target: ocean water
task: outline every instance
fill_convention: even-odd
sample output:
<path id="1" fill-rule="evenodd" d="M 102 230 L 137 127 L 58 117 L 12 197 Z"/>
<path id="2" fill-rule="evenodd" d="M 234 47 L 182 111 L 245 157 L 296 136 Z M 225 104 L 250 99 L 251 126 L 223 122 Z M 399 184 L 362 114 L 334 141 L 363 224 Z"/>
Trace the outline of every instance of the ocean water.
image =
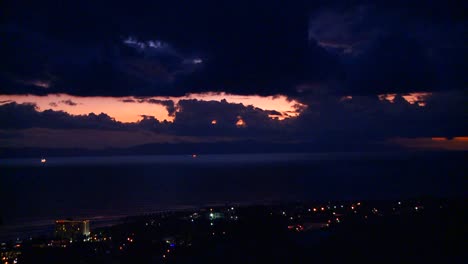
<path id="1" fill-rule="evenodd" d="M 25 232 L 40 226 L 50 226 L 55 218 L 88 218 L 95 222 L 115 220 L 123 216 L 147 213 L 163 210 L 188 208 L 229 203 L 239 204 L 264 203 L 279 201 L 299 201 L 353 199 L 400 199 L 424 196 L 449 197 L 466 196 L 467 153 L 323 153 L 319 154 L 271 154 L 201 155 L 195 158 L 188 156 L 144 156 L 57 158 L 49 157 L 43 166 L 38 159 L 0 159 L 0 186 L 1 214 L 0 237 L 8 234 Z"/>

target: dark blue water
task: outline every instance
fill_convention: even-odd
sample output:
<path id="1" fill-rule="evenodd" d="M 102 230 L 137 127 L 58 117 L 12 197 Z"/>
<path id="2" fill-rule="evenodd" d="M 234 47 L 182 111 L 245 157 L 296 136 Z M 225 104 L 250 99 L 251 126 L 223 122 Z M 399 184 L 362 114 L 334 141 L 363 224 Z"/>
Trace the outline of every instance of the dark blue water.
<path id="1" fill-rule="evenodd" d="M 41 165 L 38 159 L 12 160 L 0 160 L 0 188 L 2 229 L 4 233 L 16 226 L 23 227 L 51 223 L 55 219 L 69 217 L 75 218 L 114 219 L 122 216 L 162 210 L 195 207 L 211 204 L 236 203 L 256 203 L 278 201 L 356 199 L 396 199 L 430 195 L 444 197 L 465 196 L 467 162 L 465 153 L 389 153 L 385 154 L 371 153 L 329 153 L 325 154 L 277 154 L 217 155 L 199 156 L 195 159 L 190 156 L 161 156 L 86 158 L 48 158 L 46 165 Z"/>

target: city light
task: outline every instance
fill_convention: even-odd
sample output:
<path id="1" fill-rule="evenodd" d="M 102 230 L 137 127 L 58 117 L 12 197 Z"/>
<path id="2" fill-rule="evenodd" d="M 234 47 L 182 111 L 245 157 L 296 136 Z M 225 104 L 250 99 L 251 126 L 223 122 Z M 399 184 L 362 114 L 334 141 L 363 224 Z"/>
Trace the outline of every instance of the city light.
<path id="1" fill-rule="evenodd" d="M 279 216 L 285 215 L 290 225 L 286 224 L 282 228 L 289 230 L 291 236 L 306 231 L 314 230 L 316 228 L 331 228 L 331 227 L 350 228 L 349 224 L 342 227 L 341 223 L 348 223 L 351 225 L 356 221 L 361 221 L 367 224 L 369 220 L 368 213 L 381 217 L 389 216 L 393 217 L 404 213 L 407 214 L 420 215 L 421 210 L 427 207 L 429 209 L 429 205 L 419 203 L 408 207 L 409 210 L 404 210 L 396 212 L 392 211 L 392 205 L 381 205 L 380 211 L 376 207 L 364 208 L 360 208 L 361 210 L 344 210 L 341 212 L 333 210 L 329 210 L 329 212 L 320 214 L 309 214 L 303 215 L 304 210 L 311 211 L 327 211 L 327 206 L 305 209 L 302 207 L 282 207 L 279 211 Z M 197 227 L 194 232 L 199 232 L 214 239 L 218 238 L 231 239 L 226 234 L 226 229 L 217 227 L 222 227 L 227 223 L 234 228 L 237 224 L 233 222 L 228 222 L 228 219 L 237 219 L 237 215 L 230 212 L 235 207 L 227 207 L 225 208 L 209 208 L 209 212 L 205 209 L 201 209 L 197 212 L 183 213 L 177 213 L 173 219 L 179 222 L 178 219 L 189 219 L 193 221 L 195 216 L 200 217 L 204 212 L 208 219 L 211 227 L 207 229 L 200 226 L 199 231 Z M 118 253 L 117 255 L 123 255 L 133 252 L 139 247 L 133 247 L 134 237 L 139 237 L 138 231 L 126 230 L 126 235 L 113 245 L 109 235 L 102 232 L 93 233 L 89 240 L 84 239 L 84 243 L 96 243 L 93 248 L 97 255 L 103 252 L 110 252 L 106 254 Z M 165 242 L 168 245 L 161 250 L 166 259 L 172 257 L 169 253 L 177 257 L 179 250 L 175 250 L 176 245 L 175 241 L 180 234 L 174 233 L 166 237 L 160 237 L 161 241 Z M 50 247 L 71 248 L 79 247 L 81 243 L 77 243 L 75 238 L 49 240 L 39 247 Z M 11 242 L 11 248 L 17 251 L 27 250 L 29 241 L 23 241 L 19 238 Z M 77 224 L 81 221 L 63 220 L 54 221 L 58 227 L 62 227 L 65 225 Z M 191 243 L 186 243 L 186 237 L 180 240 L 177 244 L 182 249 L 191 246 Z M 147 223 L 158 222 L 153 215 L 151 219 L 141 219 L 141 226 Z M 4 257 L 2 254 L 1 263 L 13 263 L 14 257 Z M 255 215 L 242 215 L 243 209 L 239 210 L 240 218 L 245 216 L 246 222 Z M 163 213 L 159 217 L 169 220 L 172 214 L 167 213 Z M 352 208 L 356 209 L 360 203 L 355 202 L 346 204 Z M 186 221 L 185 225 L 193 231 L 194 224 L 187 225 L 190 221 Z M 98 243 L 104 243 L 100 245 L 106 248 L 106 250 L 98 250 Z M 263 219 L 267 225 L 270 217 Z M 220 222 L 214 227 L 214 219 Z M 151 232 L 149 229 L 145 228 L 143 232 Z M 353 217 L 351 221 L 346 221 L 349 217 Z M 324 214 L 329 217 L 324 219 Z M 69 231 L 74 229 L 69 226 Z M 231 232 L 236 233 L 235 228 Z M 269 210 L 266 214 L 270 215 Z M 71 244 L 74 240 L 73 247 Z M 330 232 L 334 232 L 332 228 Z M 5 243 L 1 245 L 4 247 Z"/>

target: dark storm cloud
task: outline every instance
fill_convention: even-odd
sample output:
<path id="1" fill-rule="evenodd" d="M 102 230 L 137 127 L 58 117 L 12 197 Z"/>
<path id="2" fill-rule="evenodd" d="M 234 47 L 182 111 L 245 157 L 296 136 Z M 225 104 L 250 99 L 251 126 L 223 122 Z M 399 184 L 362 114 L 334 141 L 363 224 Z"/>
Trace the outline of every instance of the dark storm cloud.
<path id="1" fill-rule="evenodd" d="M 306 109 L 294 124 L 300 137 L 315 140 L 370 140 L 397 137 L 430 137 L 435 136 L 450 137 L 466 135 L 468 130 L 461 120 L 466 120 L 468 116 L 466 109 L 468 98 L 466 92 L 456 91 L 451 92 L 435 93 L 426 100 L 426 105 L 422 107 L 415 103 L 411 104 L 399 94 L 395 95 L 394 102 L 380 100 L 375 96 L 354 96 L 350 99 L 346 100 L 331 96 L 321 98 L 320 102 Z"/>
<path id="2" fill-rule="evenodd" d="M 262 135 L 270 138 L 282 128 L 288 122 L 271 119 L 268 115 L 279 115 L 277 111 L 266 111 L 250 106 L 239 104 L 229 103 L 224 100 L 220 102 L 216 101 L 181 100 L 178 105 L 178 110 L 175 114 L 174 122 L 160 121 L 149 115 L 142 115 L 140 121 L 133 123 L 121 123 L 104 113 L 98 114 L 91 113 L 86 115 L 71 115 L 65 112 L 51 110 L 39 111 L 34 104 L 24 104 L 8 103 L 0 106 L 0 118 L 5 121 L 0 124 L 0 129 L 19 129 L 36 128 L 69 129 L 128 130 L 145 130 L 157 133 L 164 133 L 182 136 L 229 136 L 242 138 Z"/>
<path id="3" fill-rule="evenodd" d="M 6 55 L 12 51 L 23 55 L 23 59 L 8 55 L 2 80 L 15 84 L 2 88 L 4 93 L 47 93 L 62 92 L 80 95 L 180 95 L 190 92 L 213 91 L 225 91 L 238 94 L 273 94 L 294 91 L 291 87 L 312 75 L 321 77 L 322 73 L 316 74 L 312 69 L 321 69 L 319 59 L 311 60 L 307 50 L 307 12 L 302 5 L 288 5 L 275 2 L 239 2 L 214 4 L 203 1 L 182 4 L 145 1 L 130 6 L 122 3 L 102 4 L 83 2 L 58 7 L 46 1 L 39 4 L 8 3 L 9 14 L 3 27 L 2 34 L 9 43 L 1 49 Z M 44 91 L 33 85 L 22 87 L 17 79 L 36 79 L 51 82 L 50 89 Z M 328 59 L 324 52 L 314 47 L 315 52 Z M 303 67 L 310 61 L 314 63 L 312 68 Z"/>
<path id="4" fill-rule="evenodd" d="M 133 123 L 121 123 L 104 113 L 98 114 L 91 113 L 87 115 L 71 115 L 65 112 L 51 110 L 39 111 L 34 104 L 24 104 L 8 103 L 0 106 L 0 119 L 5 121 L 0 124 L 0 129 L 50 128 L 55 129 L 92 129 L 115 130 L 147 130 L 160 133 L 162 132 L 171 134 L 192 136 L 227 135 L 243 137 L 249 135 L 255 135 L 259 133 L 270 134 L 279 126 L 279 121 L 268 118 L 269 114 L 280 114 L 275 111 L 266 111 L 250 106 L 229 103 L 224 100 L 220 102 L 214 101 L 181 100 L 178 105 L 178 111 L 174 113 L 175 117 L 174 123 L 160 121 L 149 115 L 143 115 L 140 121 Z M 243 125 L 236 124 L 242 119 Z M 167 103 L 166 101 L 153 103 Z M 216 119 L 216 124 L 211 123 Z"/>
<path id="5" fill-rule="evenodd" d="M 162 105 L 167 109 L 169 117 L 170 116 L 174 116 L 176 111 L 176 106 L 173 100 L 163 100 L 150 98 L 138 97 L 137 98 L 136 100 L 127 98 L 128 99 L 123 99 L 120 101 L 127 103 L 145 103 L 158 104 Z M 144 114 L 143 117 L 145 116 Z"/>
<path id="6" fill-rule="evenodd" d="M 178 110 L 175 115 L 174 126 L 174 131 L 179 134 L 190 135 L 224 135 L 244 137 L 255 136 L 265 136 L 270 138 L 282 128 L 287 128 L 280 121 L 271 119 L 269 115 L 275 113 L 271 111 L 267 111 L 251 106 L 244 106 L 243 104 L 229 103 L 225 100 L 219 101 L 202 101 L 193 99 L 191 100 L 181 100 L 178 104 Z"/>
<path id="7" fill-rule="evenodd" d="M 79 1 L 58 5 L 49 1 L 24 2 L 10 1 L 2 5 L 6 11 L 0 25 L 0 58 L 0 94 L 38 94 L 67 93 L 77 95 L 136 96 L 136 100 L 122 99 L 128 103 L 148 102 L 163 105 L 174 118 L 174 123 L 162 122 L 149 115 L 137 123 L 125 124 L 115 121 L 105 113 L 73 116 L 63 112 L 48 110 L 40 112 L 32 106 L 0 102 L 0 128 L 15 129 L 38 127 L 57 129 L 81 128 L 140 130 L 188 136 L 231 136 L 235 137 L 323 142 L 379 140 L 394 137 L 465 136 L 468 132 L 466 127 L 468 98 L 466 93 L 468 60 L 465 38 L 468 26 L 464 14 L 466 3 L 435 1 L 352 1 L 326 1 L 309 3 L 305 1 L 238 1 L 215 3 L 204 1 L 173 2 L 169 1 L 139 1 L 135 2 Z M 176 96 L 207 91 L 218 91 L 235 94 L 286 95 L 308 106 L 300 117 L 281 121 L 271 119 L 277 112 L 221 101 L 181 100 L 176 106 L 172 100 L 146 100 L 144 96 Z M 401 97 L 411 92 L 434 92 L 424 101 L 425 107 L 410 103 Z M 396 93 L 393 103 L 376 97 L 384 93 Z"/>
<path id="8" fill-rule="evenodd" d="M 3 129 L 21 129 L 37 127 L 46 128 L 64 129 L 83 128 L 112 129 L 122 129 L 123 125 L 107 115 L 103 113 L 97 115 L 93 113 L 86 115 L 73 116 L 61 111 L 46 110 L 42 112 L 39 112 L 34 104 L 22 104 L 11 103 L 0 106 L 0 118 L 2 121 L 0 127 Z"/>
<path id="9" fill-rule="evenodd" d="M 221 91 L 238 94 L 284 94 L 300 98 L 309 91 L 298 87 L 322 86 L 337 94 L 375 94 L 385 92 L 408 92 L 412 91 L 462 89 L 466 87 L 466 51 L 464 37 L 466 33 L 466 21 L 462 15 L 466 4 L 437 1 L 403 1 L 381 2 L 359 1 L 348 3 L 330 1 L 308 3 L 304 1 L 237 1 L 218 3 L 207 1 L 191 1 L 183 4 L 167 1 L 138 1 L 132 4 L 116 1 L 82 1 L 60 5 L 50 1 L 27 3 L 20 1 L 11 1 L 3 4 L 6 14 L 1 26 L 1 36 L 4 42 L 1 47 L 2 63 L 0 77 L 2 93 L 32 93 L 39 94 L 61 92 L 82 95 L 181 95 L 188 92 Z"/>
<path id="10" fill-rule="evenodd" d="M 197 70 L 198 66 L 185 62 L 183 56 L 168 48 L 159 48 L 148 46 L 143 50 L 127 45 L 124 38 L 104 42 L 92 42 L 88 43 L 72 42 L 66 39 L 54 39 L 41 33 L 33 33 L 29 30 L 17 26 L 3 25 L 0 30 L 5 40 L 5 44 L 1 50 L 4 60 L 0 74 L 0 78 L 3 82 L 2 93 L 28 93 L 41 94 L 62 92 L 80 95 L 117 95 L 140 94 L 172 94 L 167 89 L 171 88 L 175 78 Z"/>
<path id="11" fill-rule="evenodd" d="M 140 103 L 145 102 L 155 104 L 159 104 L 163 105 L 167 109 L 169 116 L 174 116 L 176 111 L 176 107 L 173 100 L 167 100 L 151 99 L 153 98 L 147 99 L 142 98 L 137 100 Z"/>
<path id="12" fill-rule="evenodd" d="M 417 102 L 405 99 L 406 94 L 397 94 L 391 101 L 380 99 L 376 96 L 356 96 L 344 98 L 330 94 L 322 94 L 318 101 L 312 104 L 298 117 L 279 121 L 270 117 L 280 113 L 274 111 L 264 110 L 250 106 L 222 101 L 180 100 L 177 106 L 174 122 L 160 121 L 149 115 L 142 116 L 140 121 L 133 123 L 122 123 L 103 113 L 73 116 L 61 111 L 46 110 L 41 112 L 32 104 L 23 104 L 7 103 L 0 106 L 0 130 L 9 131 L 7 136 L 21 135 L 23 129 L 41 128 L 55 130 L 60 130 L 62 135 L 70 129 L 70 138 L 81 130 L 91 129 L 102 135 L 99 131 L 129 131 L 151 133 L 176 137 L 190 137 L 194 140 L 211 140 L 215 137 L 243 140 L 253 139 L 273 143 L 304 142 L 325 150 L 330 146 L 341 147 L 353 144 L 357 146 L 371 142 L 381 142 L 391 138 L 445 137 L 449 138 L 468 135 L 468 129 L 461 120 L 467 120 L 468 116 L 466 109 L 468 98 L 466 92 L 452 91 L 435 93 L 424 97 L 425 106 L 419 106 Z"/>
<path id="13" fill-rule="evenodd" d="M 467 23 L 462 14 L 466 8 L 466 4 L 453 2 L 429 1 L 420 2 L 416 1 L 394 1 L 390 2 L 363 2 L 353 5 L 342 3 L 326 5 L 314 11 L 309 22 L 309 38 L 316 41 L 322 47 L 330 52 L 339 56 L 345 70 L 345 76 L 334 88 L 337 92 L 352 94 L 371 94 L 391 92 L 432 91 L 466 89 L 467 77 L 462 72 L 467 66 L 467 56 L 464 38 L 467 32 L 466 27 Z"/>

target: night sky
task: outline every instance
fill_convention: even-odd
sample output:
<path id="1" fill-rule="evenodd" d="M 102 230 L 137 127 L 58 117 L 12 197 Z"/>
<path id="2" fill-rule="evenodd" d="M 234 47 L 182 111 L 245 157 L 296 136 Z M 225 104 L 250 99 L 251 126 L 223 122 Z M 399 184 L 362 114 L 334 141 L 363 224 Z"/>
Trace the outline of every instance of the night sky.
<path id="1" fill-rule="evenodd" d="M 121 1 L 7 1 L 0 3 L 0 148 L 83 148 L 88 149 L 125 148 L 152 143 L 200 144 L 226 142 L 255 142 L 264 145 L 305 144 L 311 151 L 332 149 L 338 144 L 342 151 L 353 145 L 352 151 L 369 149 L 468 150 L 467 41 L 466 2 L 460 1 Z"/>

